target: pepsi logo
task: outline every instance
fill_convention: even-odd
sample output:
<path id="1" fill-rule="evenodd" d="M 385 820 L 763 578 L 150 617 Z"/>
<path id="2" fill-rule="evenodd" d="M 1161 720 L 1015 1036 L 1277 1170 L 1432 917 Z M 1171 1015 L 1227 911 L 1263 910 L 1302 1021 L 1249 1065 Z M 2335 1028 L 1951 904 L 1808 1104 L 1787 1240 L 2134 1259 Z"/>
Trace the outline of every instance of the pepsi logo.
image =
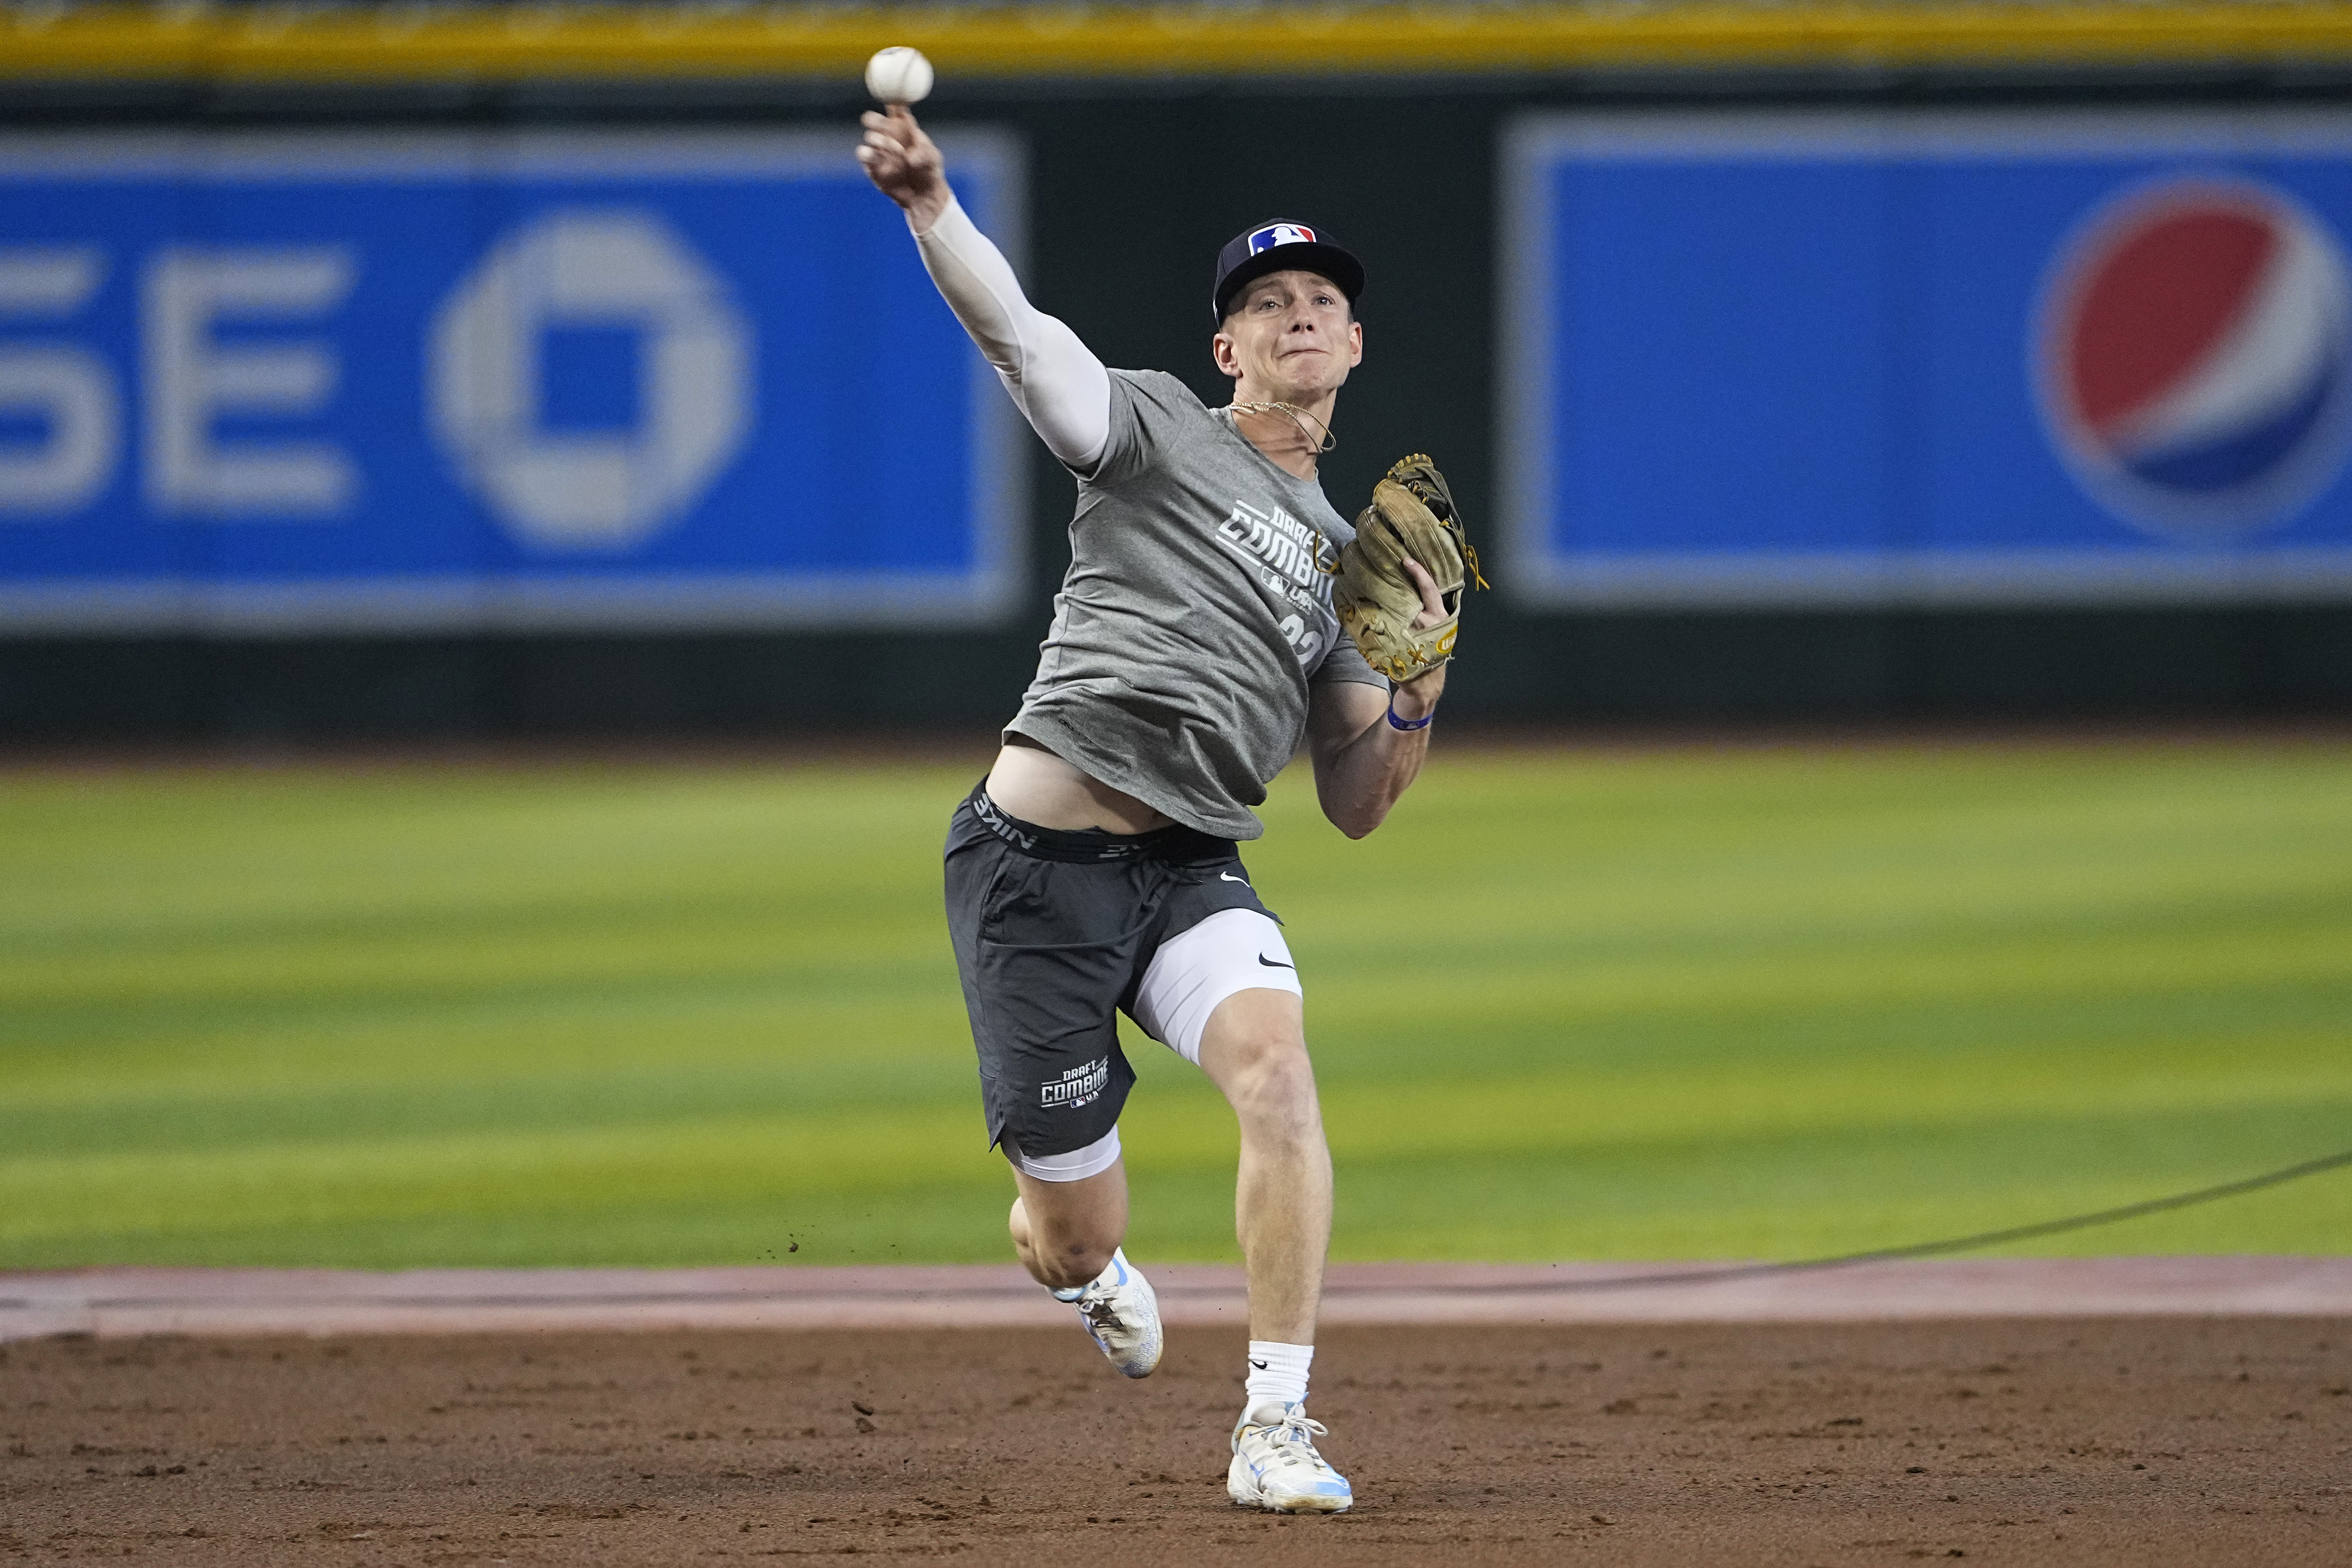
<path id="1" fill-rule="evenodd" d="M 2342 468 L 2352 425 L 2352 285 L 2341 247 L 2321 223 L 2284 193 L 2247 179 L 2188 176 L 2136 186 L 2095 209 L 2060 251 L 2043 292 L 2032 350 L 2041 411 L 2054 447 L 2084 490 L 2123 521 L 2174 540 L 2216 544 L 2283 523 L 2315 498 Z"/>
<path id="2" fill-rule="evenodd" d="M 1284 223 L 1273 225 L 1254 232 L 1248 238 L 1249 254 L 1255 255 L 1282 245 L 1299 243 L 1315 243 L 1316 236 L 1312 228 L 1300 225 Z"/>

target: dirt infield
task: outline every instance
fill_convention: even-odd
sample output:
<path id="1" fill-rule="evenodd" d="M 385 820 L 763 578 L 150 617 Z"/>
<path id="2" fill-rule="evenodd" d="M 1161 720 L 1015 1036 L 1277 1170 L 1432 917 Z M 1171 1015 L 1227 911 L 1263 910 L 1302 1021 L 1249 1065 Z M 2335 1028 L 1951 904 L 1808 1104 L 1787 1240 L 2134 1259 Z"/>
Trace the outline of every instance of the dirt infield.
<path id="1" fill-rule="evenodd" d="M 1161 1373 L 1138 1385 L 1116 1378 L 1075 1328 L 193 1340 L 54 1338 L 0 1346 L 0 1557 L 216 1564 L 631 1564 L 862 1555 L 996 1563 L 1898 1563 L 1958 1557 L 2007 1563 L 2342 1564 L 2352 1561 L 2352 1322 L 2280 1317 L 1925 1322 L 1336 1328 L 1324 1336 L 1314 1405 L 1361 1500 L 1351 1516 L 1292 1521 L 1232 1510 L 1223 1496 L 1223 1431 L 1238 1401 L 1234 1331 L 1177 1328 Z"/>

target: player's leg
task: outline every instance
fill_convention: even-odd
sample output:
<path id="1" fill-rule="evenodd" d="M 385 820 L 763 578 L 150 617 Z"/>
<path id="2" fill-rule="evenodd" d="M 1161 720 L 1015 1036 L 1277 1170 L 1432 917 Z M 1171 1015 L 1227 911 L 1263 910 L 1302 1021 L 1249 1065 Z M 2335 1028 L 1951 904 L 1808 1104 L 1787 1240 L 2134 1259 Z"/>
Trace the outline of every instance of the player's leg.
<path id="1" fill-rule="evenodd" d="M 1134 1075 L 1117 1040 L 1116 1010 L 1139 948 L 1134 868 L 1105 859 L 1105 836 L 1058 833 L 1008 817 L 976 792 L 957 811 L 950 834 L 945 880 L 950 929 L 970 1013 L 990 1131 L 1014 1170 L 1021 1194 L 1008 1218 L 1015 1249 L 1033 1276 L 1074 1307 L 1104 1353 L 1125 1376 L 1144 1377 L 1159 1363 L 1161 1336 L 1154 1294 L 1119 1251 L 1128 1204 L 1116 1122 Z"/>
<path id="2" fill-rule="evenodd" d="M 1303 1025 L 1303 994 L 1280 925 L 1261 909 L 1232 908 L 1212 914 L 1160 944 L 1138 991 L 1134 1016 L 1146 1031 L 1202 1068 L 1227 1099 L 1238 1119 L 1241 1148 L 1236 1193 L 1236 1227 L 1247 1269 L 1252 1338 L 1303 1346 L 1312 1343 L 1332 1213 L 1332 1173 Z"/>
<path id="3" fill-rule="evenodd" d="M 1248 1276 L 1250 1329 L 1253 1340 L 1312 1345 L 1332 1215 L 1332 1170 L 1304 1033 L 1302 999 L 1297 993 L 1256 987 L 1234 993 L 1217 1006 L 1202 1034 L 1199 1065 L 1229 1101 L 1240 1125 L 1240 1154 L 1235 1198 L 1236 1229 Z"/>
<path id="4" fill-rule="evenodd" d="M 1313 1438 L 1325 1429 L 1305 1414 L 1318 1309 L 1333 1210 L 1331 1166 L 1304 1034 L 1302 999 L 1294 992 L 1257 988 L 1239 991 L 1219 1004 L 1202 1037 L 1199 1061 L 1234 1110 L 1242 1134 L 1236 1190 L 1236 1226 L 1248 1275 L 1251 1333 L 1244 1409 L 1233 1432 L 1227 1489 L 1235 1503 L 1286 1512 L 1336 1512 L 1352 1507 L 1351 1485 L 1317 1451 Z"/>
<path id="5" fill-rule="evenodd" d="M 1316 1451 L 1305 1405 L 1332 1205 L 1331 1167 L 1303 1030 L 1303 1005 L 1295 966 L 1277 922 L 1261 909 L 1227 908 L 1162 942 L 1138 992 L 1135 1016 L 1147 1031 L 1202 1068 L 1228 1098 L 1241 1128 L 1241 1154 L 1236 1190 L 1236 1226 L 1248 1277 L 1251 1331 L 1244 1414 L 1234 1430 L 1228 1490 L 1236 1502 L 1284 1511 L 1339 1511 L 1353 1503 L 1349 1485 Z"/>
<path id="6" fill-rule="evenodd" d="M 1091 1336 L 1117 1369 L 1129 1378 L 1150 1375 L 1161 1357 L 1163 1340 L 1155 1293 L 1143 1275 L 1129 1264 L 1120 1247 L 1128 1215 L 1127 1183 L 1115 1129 L 1087 1149 L 1042 1160 L 1025 1156 L 1015 1144 L 1005 1148 L 1021 1194 L 1013 1204 L 1007 1223 L 1016 1252 L 1032 1276 L 1076 1310 Z"/>

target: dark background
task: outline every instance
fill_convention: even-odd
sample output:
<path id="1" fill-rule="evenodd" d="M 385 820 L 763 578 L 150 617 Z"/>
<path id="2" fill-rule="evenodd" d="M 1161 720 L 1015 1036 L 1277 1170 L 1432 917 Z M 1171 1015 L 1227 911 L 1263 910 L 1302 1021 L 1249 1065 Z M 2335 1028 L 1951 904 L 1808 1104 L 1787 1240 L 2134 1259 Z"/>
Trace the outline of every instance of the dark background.
<path id="1" fill-rule="evenodd" d="M 2083 75 L 1894 73 L 1590 77 L 1408 83 L 944 84 L 924 114 L 933 127 L 973 121 L 1017 131 L 1029 147 L 1030 288 L 1111 364 L 1171 369 L 1217 402 L 1225 385 L 1208 360 L 1210 262 L 1226 237 L 1275 215 L 1328 226 L 1367 261 L 1367 357 L 1342 397 L 1325 488 L 1347 512 L 1395 456 L 1427 449 L 1444 466 L 1477 537 L 1494 512 L 1494 158 L 1498 123 L 1528 106 L 2329 103 L 2352 100 L 2352 76 L 2300 70 Z M 1027 677 L 1066 556 L 1071 479 L 1034 449 L 1031 601 L 1003 633 L 785 635 L 0 637 L 0 740 L 38 743 L 180 741 L 257 743 L 638 737 L 724 738 L 992 726 L 1008 715 Z M 1561 724 L 2261 720 L 2352 712 L 2352 606 L 1813 613 L 1523 613 L 1500 594 L 1474 599 L 1445 707 L 1454 720 Z M 16 126 L 843 123 L 866 105 L 848 83 L 840 91 L 793 85 L 248 89 L 211 87 L 10 87 L 0 94 L 0 124 Z M 1489 574 L 1507 578 L 1512 562 L 1495 547 Z"/>

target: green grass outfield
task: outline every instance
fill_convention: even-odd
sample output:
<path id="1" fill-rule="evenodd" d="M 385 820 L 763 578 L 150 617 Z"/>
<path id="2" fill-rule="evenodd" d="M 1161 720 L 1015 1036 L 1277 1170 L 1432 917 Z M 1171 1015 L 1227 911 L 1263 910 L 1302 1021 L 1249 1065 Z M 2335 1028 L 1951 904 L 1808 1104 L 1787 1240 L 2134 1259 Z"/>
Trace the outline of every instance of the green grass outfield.
<path id="1" fill-rule="evenodd" d="M 1790 1257 L 2000 1226 L 2221 1181 L 2352 1146 L 2352 744 L 2308 741 L 1602 751 L 1446 751 L 1381 834 L 1351 846 L 1318 819 L 1302 771 L 1279 780 L 1251 867 L 1300 959 L 1339 1178 L 1340 1258 L 1508 1259 Z M 1009 1179 L 984 1146 L 967 1036 L 937 904 L 943 822 L 976 768 L 846 763 L 670 767 L 618 763 L 0 773 L 0 1268 L 137 1263 L 398 1266 L 1000 1260 Z M 1127 1119 L 1138 1258 L 1231 1258 L 1231 1120 L 1192 1069 L 1129 1032 L 1141 1079 Z M 2352 1171 L 2041 1244 L 2062 1252 L 2352 1252 Z"/>

